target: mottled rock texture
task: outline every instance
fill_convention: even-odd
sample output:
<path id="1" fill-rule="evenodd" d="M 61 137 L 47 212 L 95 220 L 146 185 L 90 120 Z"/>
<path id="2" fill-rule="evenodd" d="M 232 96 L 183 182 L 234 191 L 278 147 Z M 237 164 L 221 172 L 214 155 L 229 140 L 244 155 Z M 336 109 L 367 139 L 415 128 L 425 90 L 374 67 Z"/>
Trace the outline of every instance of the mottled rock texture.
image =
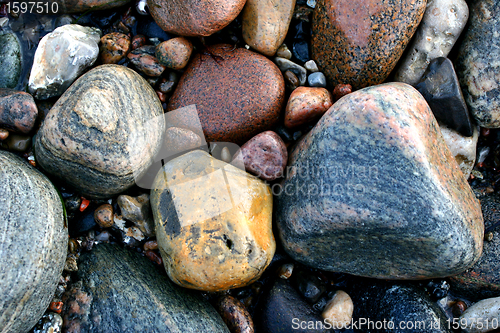
<path id="1" fill-rule="evenodd" d="M 69 332 L 79 332 L 83 333 L 92 332 L 98 333 L 119 332 L 205 332 L 230 333 L 220 317 L 212 306 L 198 295 L 174 285 L 167 277 L 159 273 L 151 262 L 138 254 L 115 245 L 107 244 L 100 244 L 90 252 L 86 252 L 81 256 L 77 278 L 79 280 L 65 298 L 65 330 Z"/>
<path id="2" fill-rule="evenodd" d="M 167 109 L 168 111 L 195 104 L 207 141 L 231 142 L 242 144 L 252 137 L 261 132 L 272 128 L 277 123 L 284 100 L 284 81 L 281 72 L 270 60 L 263 56 L 243 48 L 237 48 L 224 44 L 209 47 L 211 54 L 198 54 L 193 58 L 180 80 L 176 89 L 169 102 Z M 185 119 L 185 124 L 179 119 L 180 123 L 173 125 L 189 129 L 190 119 Z"/>
<path id="3" fill-rule="evenodd" d="M 0 32 L 0 48 L 2 52 L 0 56 L 0 88 L 16 88 L 21 74 L 21 69 L 22 65 L 21 60 L 22 55 L 20 42 L 14 33 L 8 33 Z"/>
<path id="4" fill-rule="evenodd" d="M 131 42 L 130 37 L 122 33 L 117 32 L 113 32 L 103 36 L 100 41 L 101 41 L 100 50 L 100 58 L 103 64 L 113 64 L 117 63 L 123 59 L 127 55 L 131 48 Z"/>
<path id="5" fill-rule="evenodd" d="M 106 198 L 122 192 L 133 185 L 135 180 L 140 177 L 153 162 L 153 158 L 160 149 L 165 126 L 162 107 L 155 92 L 147 82 L 135 72 L 123 66 L 113 65 L 103 65 L 95 68 L 81 77 L 60 97 L 47 116 L 38 133 L 35 144 L 37 163 L 49 173 L 62 179 L 86 196 L 96 198 Z"/>
<path id="6" fill-rule="evenodd" d="M 156 51 L 155 55 L 159 62 L 168 68 L 178 70 L 186 67 L 191 56 L 193 49 L 193 45 L 189 39 L 183 37 L 179 37 L 170 39 L 161 43 L 156 47 Z"/>
<path id="7" fill-rule="evenodd" d="M 148 0 L 147 3 L 152 16 L 155 21 L 163 30 L 182 36 L 209 36 L 225 27 L 238 16 L 245 4 L 245 0 L 208 0 L 204 1 L 194 0 Z"/>
<path id="8" fill-rule="evenodd" d="M 310 87 L 299 87 L 291 93 L 285 109 L 285 118 L 284 123 L 287 128 L 293 128 L 317 120 L 330 108 L 333 103 L 332 95 L 326 88 Z"/>
<path id="9" fill-rule="evenodd" d="M 35 124 L 38 114 L 38 109 L 32 96 L 26 92 L 0 88 L 0 127 L 8 129 L 15 132 L 29 133 Z"/>
<path id="10" fill-rule="evenodd" d="M 408 44 L 423 16 L 426 4 L 426 0 L 406 0 L 402 1 L 390 0 L 318 0 L 313 14 L 311 51 L 312 57 L 317 63 L 319 68 L 326 76 L 332 88 L 338 84 L 351 84 L 354 90 L 380 83 L 385 80 L 396 64 Z"/>
<path id="11" fill-rule="evenodd" d="M 11 333 L 26 332 L 33 327 L 49 305 L 57 286 L 66 258 L 68 235 L 63 213 L 63 204 L 56 189 L 45 176 L 15 155 L 0 150 L 0 233 L 1 237 L 0 248 L 0 332 L 5 333 Z"/>
<path id="12" fill-rule="evenodd" d="M 158 244 L 167 273 L 172 280 L 183 287 L 209 291 L 217 291 L 245 286 L 257 280 L 271 261 L 275 251 L 275 241 L 272 232 L 272 197 L 269 187 L 262 181 L 231 165 L 213 158 L 205 152 L 198 150 L 181 156 L 167 163 L 158 174 L 153 185 L 150 198 L 156 229 Z"/>
<path id="13" fill-rule="evenodd" d="M 467 103 L 472 114 L 480 126 L 490 128 L 500 128 L 500 77 L 498 73 L 500 50 L 500 2 L 493 0 L 470 2 L 470 19 L 459 49 L 459 53 L 456 63 L 456 71 Z"/>
<path id="14" fill-rule="evenodd" d="M 337 101 L 290 154 L 286 180 L 281 183 L 282 193 L 276 197 L 275 217 L 284 248 L 294 259 L 315 268 L 385 279 L 419 279 L 455 275 L 470 267 L 481 255 L 484 226 L 480 206 L 445 143 L 430 109 L 418 91 L 406 84 L 392 83 L 367 88 L 350 94 Z"/>

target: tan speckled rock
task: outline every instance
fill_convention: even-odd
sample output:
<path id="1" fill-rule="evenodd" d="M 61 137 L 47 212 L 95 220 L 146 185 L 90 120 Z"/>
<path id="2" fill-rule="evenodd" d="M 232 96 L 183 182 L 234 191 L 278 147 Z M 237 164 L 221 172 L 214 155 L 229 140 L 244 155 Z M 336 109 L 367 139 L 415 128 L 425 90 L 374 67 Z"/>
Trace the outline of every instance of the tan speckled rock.
<path id="1" fill-rule="evenodd" d="M 148 7 L 154 20 L 164 30 L 182 36 L 209 36 L 222 29 L 237 17 L 243 8 L 246 0 L 207 0 L 203 1 L 195 0 L 147 0 Z"/>
<path id="2" fill-rule="evenodd" d="M 155 221 L 157 240 L 167 273 L 172 280 L 183 287 L 209 291 L 218 291 L 245 286 L 257 280 L 271 261 L 275 251 L 275 242 L 272 232 L 272 197 L 270 189 L 264 182 L 229 164 L 213 158 L 205 152 L 198 150 L 181 156 L 167 163 L 156 177 L 151 194 L 151 204 Z"/>
<path id="3" fill-rule="evenodd" d="M 260 0 L 247 0 L 242 17 L 242 33 L 244 41 L 251 47 L 261 53 L 267 56 L 273 56 L 286 37 L 295 5 L 295 0 L 282 0 L 278 1 Z"/>
<path id="4" fill-rule="evenodd" d="M 156 48 L 156 57 L 165 67 L 177 70 L 184 68 L 187 65 L 192 53 L 193 49 L 193 44 L 187 39 L 183 37 L 179 37 L 170 39 L 159 44 Z"/>
<path id="5" fill-rule="evenodd" d="M 350 296 L 345 292 L 339 289 L 334 295 L 332 299 L 326 304 L 323 310 L 322 315 L 323 319 L 328 320 L 332 323 L 334 327 L 341 328 L 346 327 L 351 323 L 354 306 L 353 302 Z"/>
<path id="6" fill-rule="evenodd" d="M 299 262 L 320 269 L 382 279 L 424 279 L 456 275 L 472 266 L 481 257 L 484 229 L 481 207 L 444 140 L 430 108 L 420 93 L 408 84 L 388 83 L 363 89 L 347 95 L 335 103 L 290 154 L 286 181 L 281 182 L 282 193 L 276 196 L 274 213 L 282 242 L 287 253 Z"/>
<path id="7" fill-rule="evenodd" d="M 147 82 L 135 72 L 123 66 L 113 65 L 103 65 L 95 68 L 78 79 L 59 99 L 49 112 L 36 137 L 36 162 L 49 173 L 64 180 L 87 197 L 106 198 L 121 192 L 132 186 L 136 178 L 143 174 L 153 162 L 153 158 L 160 149 L 165 126 L 162 107 L 155 92 Z"/>
<path id="8" fill-rule="evenodd" d="M 331 93 L 326 88 L 312 87 L 297 87 L 290 95 L 285 111 L 285 119 L 284 123 L 286 127 L 293 128 L 315 120 L 321 117 L 331 106 L 333 102 Z"/>
<path id="9" fill-rule="evenodd" d="M 122 33 L 113 32 L 108 34 L 107 34 L 101 38 L 100 53 L 100 58 L 103 64 L 116 64 L 121 60 L 127 55 L 131 48 L 131 42 L 130 37 Z"/>
<path id="10" fill-rule="evenodd" d="M 318 0 L 313 15 L 311 51 L 312 57 L 317 63 L 319 68 L 326 76 L 332 88 L 338 84 L 351 84 L 354 90 L 383 82 L 395 66 L 409 42 L 423 16 L 427 0 Z"/>

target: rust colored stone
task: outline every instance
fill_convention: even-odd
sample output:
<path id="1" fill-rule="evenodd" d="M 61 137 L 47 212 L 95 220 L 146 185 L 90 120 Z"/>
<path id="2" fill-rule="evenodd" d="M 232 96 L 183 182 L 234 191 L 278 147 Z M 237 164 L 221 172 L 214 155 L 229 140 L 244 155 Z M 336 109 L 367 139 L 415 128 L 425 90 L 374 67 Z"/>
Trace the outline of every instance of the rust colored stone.
<path id="1" fill-rule="evenodd" d="M 9 134 L 9 132 L 8 131 L 4 129 L 0 129 L 0 141 L 6 140 L 8 138 Z"/>
<path id="2" fill-rule="evenodd" d="M 158 245 L 156 240 L 153 240 L 145 242 L 143 247 L 145 251 L 152 250 L 156 250 L 158 249 Z"/>
<path id="3" fill-rule="evenodd" d="M 177 37 L 179 38 L 174 38 L 161 43 L 156 47 L 156 57 L 162 65 L 172 69 L 177 70 L 184 68 L 187 65 L 192 53 L 193 49 L 193 44 L 187 39 L 183 37 Z"/>
<path id="4" fill-rule="evenodd" d="M 333 96 L 334 100 L 337 100 L 348 94 L 352 92 L 352 86 L 349 84 L 337 84 L 334 89 L 333 92 Z"/>
<path id="5" fill-rule="evenodd" d="M 100 53 L 100 58 L 103 64 L 116 64 L 121 60 L 127 55 L 131 48 L 131 44 L 130 37 L 122 33 L 114 32 L 105 35 L 101 38 Z"/>
<path id="6" fill-rule="evenodd" d="M 102 228 L 108 228 L 112 226 L 113 226 L 114 221 L 113 212 L 113 207 L 109 204 L 103 204 L 96 209 L 94 213 L 94 218 L 97 224 Z"/>
<path id="7" fill-rule="evenodd" d="M 134 50 L 145 45 L 147 41 L 146 36 L 142 35 L 137 35 L 133 37 L 131 41 L 131 49 Z"/>
<path id="8" fill-rule="evenodd" d="M 63 302 L 59 302 L 61 301 L 57 302 L 51 302 L 49 306 L 49 310 L 57 313 L 60 314 L 62 310 L 63 306 Z"/>
<path id="9" fill-rule="evenodd" d="M 32 129 L 35 123 L 38 113 L 38 109 L 32 96 L 25 92 L 4 88 L 0 88 L 0 127 L 2 127 L 18 133 L 29 133 Z"/>
<path id="10" fill-rule="evenodd" d="M 209 47 L 211 54 L 197 54 L 190 63 L 180 80 L 176 89 L 169 102 L 167 110 L 173 110 L 193 104 L 196 106 L 207 141 L 230 142 L 241 144 L 262 131 L 270 129 L 277 124 L 279 116 L 284 100 L 284 82 L 282 74 L 275 64 L 265 57 L 243 48 L 237 48 L 224 44 Z M 184 124 L 173 124 L 176 126 L 190 128 Z"/>
<path id="11" fill-rule="evenodd" d="M 146 257 L 151 261 L 158 265 L 162 265 L 163 263 L 162 259 L 160 255 L 154 251 L 150 250 L 147 250 L 145 253 Z"/>
<path id="12" fill-rule="evenodd" d="M 149 76 L 156 77 L 160 76 L 162 74 L 166 67 L 161 64 L 156 57 L 148 53 L 144 48 L 148 46 L 144 46 L 134 50 L 127 55 L 128 58 L 135 67 L 140 71 Z"/>
<path id="13" fill-rule="evenodd" d="M 342 83 L 350 83 L 355 90 L 368 86 L 378 84 L 384 81 L 395 66 L 409 42 L 422 18 L 426 7 L 426 0 L 407 0 L 401 1 L 391 0 L 318 0 L 313 16 L 311 49 L 313 58 L 332 86 Z"/>
<path id="14" fill-rule="evenodd" d="M 284 123 L 286 127 L 293 128 L 313 121 L 318 119 L 330 108 L 333 103 L 332 97 L 329 91 L 325 88 L 311 87 L 299 87 L 291 93 L 285 111 L 285 119 Z"/>
<path id="15" fill-rule="evenodd" d="M 251 316 L 243 303 L 234 297 L 227 295 L 218 299 L 216 305 L 220 315 L 229 329 L 233 333 L 254 333 L 254 325 Z"/>

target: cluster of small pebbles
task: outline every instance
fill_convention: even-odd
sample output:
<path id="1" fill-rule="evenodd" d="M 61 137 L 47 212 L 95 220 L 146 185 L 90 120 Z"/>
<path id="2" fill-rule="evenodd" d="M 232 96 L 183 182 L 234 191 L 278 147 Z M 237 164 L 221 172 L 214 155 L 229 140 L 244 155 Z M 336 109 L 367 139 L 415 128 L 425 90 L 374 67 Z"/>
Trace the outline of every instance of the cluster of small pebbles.
<path id="1" fill-rule="evenodd" d="M 496 71 L 500 57 L 500 4 L 492 0 L 384 0 L 380 1 L 296 0 L 137 0 L 60 0 L 37 14 L 0 2 L 0 286 L 0 332 L 268 332 L 400 332 L 400 323 L 426 325 L 422 332 L 488 332 L 500 329 L 500 196 L 500 79 Z"/>

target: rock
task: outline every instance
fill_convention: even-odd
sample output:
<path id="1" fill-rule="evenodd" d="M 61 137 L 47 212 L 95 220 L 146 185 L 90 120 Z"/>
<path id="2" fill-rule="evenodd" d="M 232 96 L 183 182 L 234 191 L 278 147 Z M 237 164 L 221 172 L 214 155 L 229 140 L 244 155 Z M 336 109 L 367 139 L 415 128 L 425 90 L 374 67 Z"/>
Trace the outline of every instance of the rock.
<path id="1" fill-rule="evenodd" d="M 288 154 L 285 144 L 278 134 L 272 131 L 266 131 L 257 135 L 244 144 L 241 148 L 241 152 L 245 169 L 250 173 L 255 175 L 261 179 L 271 181 L 283 176 L 287 164 Z"/>
<path id="2" fill-rule="evenodd" d="M 243 8 L 246 0 L 214 0 L 201 2 L 197 0 L 148 0 L 147 3 L 152 16 L 156 23 L 164 30 L 171 33 L 182 36 L 209 36 L 216 32 L 221 30 L 236 18 Z"/>
<path id="3" fill-rule="evenodd" d="M 168 68 L 176 70 L 182 69 L 187 66 L 189 60 L 191 56 L 193 49 L 193 44 L 187 39 L 183 37 L 179 37 L 170 39 L 159 44 L 156 48 L 156 57 L 161 64 Z"/>
<path id="4" fill-rule="evenodd" d="M 418 83 L 432 60 L 441 57 L 447 57 L 452 48 L 463 30 L 468 20 L 469 10 L 465 0 L 428 0 L 426 10 L 421 22 L 410 44 L 407 48 L 403 57 L 395 72 L 394 80 L 414 85 Z"/>
<path id="5" fill-rule="evenodd" d="M 130 52 L 127 56 L 131 62 L 137 69 L 139 71 L 149 76 L 156 77 L 160 76 L 164 71 L 166 67 L 160 63 L 160 61 L 155 57 L 155 53 L 154 47 L 150 45 L 146 45 L 138 48 Z"/>
<path id="6" fill-rule="evenodd" d="M 110 9 L 122 6 L 130 2 L 130 0 L 58 0 L 54 1 L 59 4 L 58 9 L 54 14 L 69 13 L 77 13 L 88 12 L 92 10 L 103 10 Z"/>
<path id="7" fill-rule="evenodd" d="M 292 58 L 292 54 L 291 52 L 286 45 L 287 44 L 282 44 L 278 49 L 276 52 L 276 56 L 290 60 Z"/>
<path id="8" fill-rule="evenodd" d="M 121 231 L 122 242 L 130 247 L 134 247 L 138 245 L 138 242 L 142 241 L 146 238 L 144 234 L 137 226 L 127 226 L 129 225 L 125 219 L 120 215 L 114 214 L 113 219 L 114 223 L 113 227 L 116 229 Z"/>
<path id="9" fill-rule="evenodd" d="M 267 56 L 273 56 L 286 37 L 291 20 L 295 5 L 295 0 L 284 0 L 275 2 L 264 0 L 247 0 L 242 15 L 242 35 L 244 40 L 250 47 Z"/>
<path id="10" fill-rule="evenodd" d="M 311 87 L 326 87 L 327 85 L 326 78 L 324 74 L 320 72 L 316 72 L 311 74 L 308 76 L 308 85 Z"/>
<path id="11" fill-rule="evenodd" d="M 117 197 L 117 202 L 120 207 L 121 213 L 123 218 L 131 222 L 142 231 L 145 236 L 150 237 L 155 237 L 155 230 L 154 221 L 151 212 L 150 202 L 148 194 L 143 194 L 135 198 L 125 195 L 121 195 Z"/>
<path id="12" fill-rule="evenodd" d="M 313 60 L 308 60 L 304 65 L 305 68 L 312 73 L 318 72 L 319 70 L 315 61 Z"/>
<path id="13" fill-rule="evenodd" d="M 130 37 L 122 33 L 113 32 L 106 35 L 101 38 L 100 54 L 100 58 L 103 64 L 115 64 L 119 62 L 126 57 L 128 53 L 131 49 L 131 42 Z"/>
<path id="14" fill-rule="evenodd" d="M 32 142 L 32 140 L 31 136 L 26 135 L 22 134 L 9 134 L 8 138 L 4 141 L 0 143 L 0 147 L 1 147 L 8 150 L 18 152 L 24 152 L 28 150 L 31 146 Z"/>
<path id="15" fill-rule="evenodd" d="M 423 16 L 426 4 L 426 0 L 407 0 L 403 1 L 387 0 L 380 1 L 348 0 L 319 0 L 313 13 L 312 34 L 312 57 L 317 63 L 319 68 L 326 76 L 330 85 L 334 86 L 338 84 L 351 84 L 354 90 L 383 82 L 393 69 L 408 44 Z M 356 16 L 356 20 L 351 19 Z"/>
<path id="16" fill-rule="evenodd" d="M 55 292 L 65 262 L 68 238 L 68 234 L 64 218 L 62 202 L 56 189 L 45 176 L 18 157 L 5 151 L 0 151 L 0 233 L 2 237 L 0 244 L 0 250 L 2 263 L 0 267 L 0 283 L 2 287 L 0 291 L 0 326 L 3 332 L 26 332 L 32 328 L 42 316 L 49 304 Z"/>
<path id="17" fill-rule="evenodd" d="M 28 87 L 31 94 L 38 99 L 46 99 L 55 96 L 61 95 L 82 73 L 86 68 L 94 64 L 99 54 L 99 49 L 98 44 L 101 37 L 101 31 L 96 28 L 82 26 L 74 24 L 70 24 L 58 28 L 43 37 L 36 50 L 30 75 Z"/>
<path id="18" fill-rule="evenodd" d="M 469 114 L 452 62 L 446 58 L 440 57 L 431 61 L 421 80 L 415 87 L 421 93 L 428 103 L 436 118 L 452 129 L 458 131 L 463 135 L 469 137 L 473 135 L 473 126 Z"/>
<path id="19" fill-rule="evenodd" d="M 217 300 L 217 306 L 219 313 L 231 332 L 236 333 L 254 333 L 254 326 L 252 318 L 248 311 L 243 304 L 237 299 L 231 296 L 227 295 Z"/>
<path id="20" fill-rule="evenodd" d="M 112 226 L 113 226 L 114 222 L 113 217 L 113 207 L 109 204 L 103 204 L 96 209 L 94 213 L 94 218 L 98 225 L 102 228 L 108 228 Z"/>
<path id="21" fill-rule="evenodd" d="M 340 84 L 336 85 L 333 91 L 333 97 L 335 101 L 352 92 L 352 86 L 349 84 Z"/>
<path id="22" fill-rule="evenodd" d="M 322 296 L 326 290 L 325 283 L 321 280 L 314 274 L 307 270 L 301 269 L 295 269 L 294 273 L 291 280 L 293 284 L 297 290 L 306 301 L 311 304 L 317 303 Z"/>
<path id="23" fill-rule="evenodd" d="M 56 103 L 50 111 L 40 129 L 35 141 L 37 162 L 49 173 L 62 179 L 88 198 L 107 198 L 119 193 L 132 186 L 135 180 L 139 178 L 152 163 L 153 158 L 161 147 L 165 127 L 162 107 L 155 92 L 146 81 L 133 71 L 125 67 L 116 65 L 102 65 L 88 72 L 77 80 Z"/>
<path id="24" fill-rule="evenodd" d="M 64 308 L 64 330 L 70 332 L 151 332 L 221 332 L 230 333 L 213 307 L 198 295 L 187 290 L 178 287 L 169 281 L 167 277 L 159 273 L 153 264 L 138 254 L 115 245 L 107 244 L 98 244 L 93 251 L 83 253 L 80 258 L 80 267 L 77 274 L 78 282 L 74 283 L 72 288 L 63 296 Z"/>
<path id="25" fill-rule="evenodd" d="M 292 286 L 290 280 L 277 279 L 269 293 L 265 297 L 262 303 L 262 308 L 258 309 L 256 318 L 254 322 L 259 331 L 270 333 L 287 332 L 320 332 L 327 332 L 327 329 L 313 326 L 317 322 L 323 323 L 321 317 L 308 303 L 304 301 L 298 293 Z M 308 326 L 312 321 L 313 327 Z"/>
<path id="26" fill-rule="evenodd" d="M 290 70 L 286 70 L 284 73 L 285 84 L 287 88 L 291 91 L 292 91 L 298 88 L 300 84 L 299 80 L 295 74 L 291 71 Z"/>
<path id="27" fill-rule="evenodd" d="M 311 59 L 310 54 L 310 48 L 309 46 L 311 35 L 310 23 L 300 20 L 291 26 L 291 32 L 289 35 L 293 36 L 292 43 L 292 54 L 299 62 L 304 63 Z"/>
<path id="28" fill-rule="evenodd" d="M 83 235 L 87 233 L 96 227 L 96 221 L 94 216 L 95 206 L 91 208 L 87 208 L 84 213 L 69 221 L 69 232 L 70 236 L 74 237 Z"/>
<path id="29" fill-rule="evenodd" d="M 8 138 L 9 134 L 9 132 L 8 131 L 4 129 L 0 129 L 0 141 L 6 140 Z"/>
<path id="30" fill-rule="evenodd" d="M 290 155 L 286 178 L 280 185 L 281 190 L 272 189 L 276 196 L 275 211 L 279 233 L 285 249 L 295 260 L 315 268 L 383 279 L 418 279 L 442 277 L 458 274 L 471 266 L 481 255 L 483 232 L 482 216 L 478 202 L 443 139 L 436 121 L 424 99 L 412 86 L 400 83 L 390 83 L 364 89 L 350 94 L 337 101 L 295 148 Z"/>
<path id="31" fill-rule="evenodd" d="M 131 43 L 131 49 L 134 50 L 147 44 L 147 40 L 146 36 L 142 35 L 136 35 L 132 38 Z"/>
<path id="32" fill-rule="evenodd" d="M 271 261 L 275 251 L 275 243 L 272 231 L 272 197 L 269 187 L 260 180 L 233 166 L 213 158 L 205 152 L 197 150 L 181 156 L 165 164 L 155 180 L 151 194 L 151 204 L 156 227 L 157 240 L 167 273 L 174 282 L 186 288 L 210 291 L 218 291 L 245 286 L 257 280 Z"/>
<path id="33" fill-rule="evenodd" d="M 331 107 L 333 103 L 332 96 L 329 91 L 323 88 L 317 88 L 299 87 L 292 92 L 288 101 L 285 112 L 285 119 L 284 123 L 287 128 L 294 128 L 304 124 L 309 123 L 318 119 Z"/>
<path id="34" fill-rule="evenodd" d="M 498 223 L 500 219 L 500 198 L 495 194 L 484 196 L 480 201 L 484 217 L 485 233 L 491 232 L 493 236 L 492 240 L 484 242 L 483 249 L 483 253 L 479 260 L 468 270 L 458 275 L 449 278 L 450 284 L 454 293 L 475 301 L 485 298 L 500 296 L 500 276 L 497 274 L 500 269 L 500 229 Z"/>
<path id="35" fill-rule="evenodd" d="M 63 325 L 63 321 L 62 317 L 58 314 L 53 312 L 49 312 L 44 314 L 33 329 L 31 333 L 61 333 L 61 329 Z"/>
<path id="36" fill-rule="evenodd" d="M 243 143 L 260 132 L 270 129 L 277 123 L 284 100 L 284 80 L 278 68 L 270 61 L 266 57 L 242 48 L 235 49 L 227 43 L 210 47 L 211 55 L 200 54 L 195 55 L 181 78 L 174 93 L 171 98 L 167 107 L 168 112 L 195 103 L 207 142 L 233 142 L 239 144 Z M 191 129 L 188 125 L 180 123 L 171 125 Z M 185 123 L 190 124 L 193 119 L 185 119 Z"/>
<path id="37" fill-rule="evenodd" d="M 341 290 L 338 290 L 333 297 L 327 304 L 323 310 L 322 315 L 323 318 L 326 322 L 327 320 L 335 327 L 341 328 L 351 324 L 354 307 L 353 301 L 350 296 L 345 292 Z"/>
<path id="38" fill-rule="evenodd" d="M 21 75 L 22 64 L 21 55 L 22 56 L 20 42 L 14 33 L 10 33 L 0 32 L 0 48 L 2 52 L 0 56 L 0 88 L 16 88 Z"/>
<path id="39" fill-rule="evenodd" d="M 500 3 L 493 0 L 470 2 L 470 15 L 468 27 L 463 35 L 463 39 L 459 47 L 459 54 L 455 63 L 458 77 L 467 103 L 472 114 L 480 126 L 490 128 L 500 127 L 500 81 L 497 75 L 497 60 L 500 56 L 500 40 L 497 36 L 500 32 Z"/>
<path id="40" fill-rule="evenodd" d="M 192 131 L 186 129 L 174 127 L 169 127 L 165 132 L 165 146 L 168 150 L 170 155 L 174 155 L 179 153 L 184 152 L 201 147 L 203 143 L 201 139 L 197 134 Z"/>
<path id="41" fill-rule="evenodd" d="M 482 300 L 474 304 L 465 311 L 460 317 L 461 328 L 468 333 L 478 333 L 494 331 L 499 327 L 500 309 L 500 297 L 496 297 Z"/>
<path id="42" fill-rule="evenodd" d="M 476 161 L 476 150 L 479 134 L 478 128 L 474 128 L 474 136 L 466 137 L 440 123 L 440 129 L 444 140 L 459 166 L 463 174 L 465 179 L 468 179 Z"/>
<path id="43" fill-rule="evenodd" d="M 10 89 L 6 89 L 0 88 L 0 126 L 16 132 L 25 133 L 29 133 L 32 129 L 38 115 L 38 110 L 33 97 L 29 94 L 21 91 L 17 91 Z"/>
<path id="44" fill-rule="evenodd" d="M 278 276 L 282 279 L 289 279 L 292 275 L 294 268 L 294 264 L 292 263 L 287 263 L 289 264 L 284 264 L 279 267 L 278 272 Z"/>
<path id="45" fill-rule="evenodd" d="M 274 57 L 274 61 L 279 68 L 282 72 L 289 70 L 296 74 L 299 79 L 299 83 L 301 86 L 305 85 L 307 77 L 307 72 L 305 68 L 287 59 L 282 58 L 278 57 Z"/>

